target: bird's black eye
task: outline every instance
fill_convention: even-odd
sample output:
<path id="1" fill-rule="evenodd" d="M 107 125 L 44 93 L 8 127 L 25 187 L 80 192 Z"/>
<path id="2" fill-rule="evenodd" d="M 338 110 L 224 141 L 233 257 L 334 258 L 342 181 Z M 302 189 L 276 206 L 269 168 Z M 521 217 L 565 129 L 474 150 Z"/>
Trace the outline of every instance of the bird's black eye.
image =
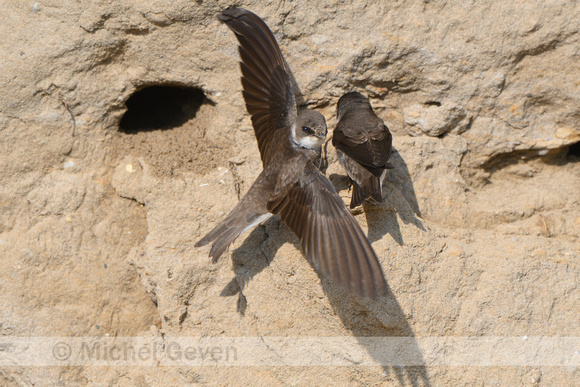
<path id="1" fill-rule="evenodd" d="M 315 132 L 310 128 L 305 126 L 301 129 L 306 133 L 307 133 L 311 134 Z"/>

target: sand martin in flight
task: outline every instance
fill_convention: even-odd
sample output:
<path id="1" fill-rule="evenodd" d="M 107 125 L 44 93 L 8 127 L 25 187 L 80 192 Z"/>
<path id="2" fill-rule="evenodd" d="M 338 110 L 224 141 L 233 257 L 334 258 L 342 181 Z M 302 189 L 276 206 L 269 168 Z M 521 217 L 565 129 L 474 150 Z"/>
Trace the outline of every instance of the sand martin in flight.
<path id="1" fill-rule="evenodd" d="M 310 263 L 320 272 L 342 287 L 373 298 L 386 292 L 387 286 L 377 257 L 364 233 L 329 181 L 316 167 L 327 132 L 326 123 L 323 114 L 307 109 L 297 110 L 288 72 L 284 59 L 274 36 L 263 20 L 250 11 L 238 8 L 229 8 L 217 16 L 236 34 L 240 50 L 243 93 L 247 109 L 250 114 L 263 164 L 263 170 L 248 191 L 222 222 L 195 244 L 201 247 L 213 242 L 209 255 L 215 263 L 234 240 L 244 232 L 263 222 L 273 215 L 279 215 L 282 220 L 298 237 Z"/>
<path id="2" fill-rule="evenodd" d="M 375 114 L 368 99 L 358 92 L 350 92 L 343 95 L 337 103 L 337 124 L 333 134 L 332 142 L 337 151 L 337 156 L 340 163 L 344 168 L 352 182 L 353 190 L 350 206 L 351 209 L 367 201 L 375 205 L 383 201 L 382 190 L 382 183 L 387 170 L 395 167 L 388 162 L 391 155 L 392 136 L 382 119 Z"/>

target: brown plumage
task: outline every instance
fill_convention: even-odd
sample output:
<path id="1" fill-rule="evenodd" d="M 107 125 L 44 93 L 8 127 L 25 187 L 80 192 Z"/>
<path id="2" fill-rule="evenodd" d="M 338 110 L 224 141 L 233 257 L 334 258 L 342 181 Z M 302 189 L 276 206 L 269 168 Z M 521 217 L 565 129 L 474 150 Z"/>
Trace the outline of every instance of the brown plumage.
<path id="1" fill-rule="evenodd" d="M 391 154 L 392 136 L 382 119 L 375 114 L 368 99 L 358 92 L 349 92 L 340 98 L 337 105 L 337 124 L 333 134 L 332 142 L 336 149 L 339 161 L 345 169 L 353 184 L 353 192 L 349 208 L 353 208 L 367 201 L 373 204 L 377 204 L 383 202 L 382 189 L 382 183 L 386 169 L 395 168 L 388 161 Z"/>
<path id="2" fill-rule="evenodd" d="M 195 244 L 201 247 L 213 241 L 210 255 L 215 262 L 238 236 L 273 215 L 279 215 L 282 220 L 298 237 L 308 259 L 316 269 L 342 287 L 372 297 L 386 293 L 386 284 L 380 265 L 369 241 L 328 180 L 315 166 L 320 157 L 320 149 L 327 132 L 325 120 L 321 114 L 307 109 L 297 112 L 295 101 L 284 60 L 274 37 L 264 22 L 257 16 L 249 11 L 231 7 L 218 16 L 235 33 L 240 45 L 243 93 L 247 108 L 251 116 L 264 168 L 247 193 L 222 222 Z"/>

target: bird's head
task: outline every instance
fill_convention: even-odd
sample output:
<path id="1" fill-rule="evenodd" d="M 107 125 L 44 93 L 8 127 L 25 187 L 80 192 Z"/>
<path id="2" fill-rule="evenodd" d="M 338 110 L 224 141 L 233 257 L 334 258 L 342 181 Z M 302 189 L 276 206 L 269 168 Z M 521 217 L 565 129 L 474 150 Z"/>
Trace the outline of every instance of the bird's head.
<path id="1" fill-rule="evenodd" d="M 324 116 L 319 112 L 308 109 L 300 111 L 295 123 L 292 127 L 292 138 L 295 143 L 302 147 L 314 150 L 319 150 L 324 142 L 327 134 L 327 126 Z"/>
<path id="2" fill-rule="evenodd" d="M 372 108 L 369 99 L 365 97 L 365 96 L 358 92 L 350 92 L 343 95 L 339 100 L 337 104 L 337 122 L 341 120 L 341 119 L 347 111 L 354 109 L 366 108 L 372 110 Z"/>

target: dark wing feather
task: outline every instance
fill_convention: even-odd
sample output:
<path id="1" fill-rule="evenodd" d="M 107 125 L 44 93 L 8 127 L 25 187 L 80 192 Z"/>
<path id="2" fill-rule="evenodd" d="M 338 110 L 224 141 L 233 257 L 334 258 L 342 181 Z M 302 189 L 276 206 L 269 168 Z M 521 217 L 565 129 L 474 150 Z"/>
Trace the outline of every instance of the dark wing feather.
<path id="1" fill-rule="evenodd" d="M 271 199 L 267 206 L 268 210 L 274 214 L 278 214 L 287 225 L 299 238 L 308 259 L 318 271 L 326 275 L 341 287 L 373 298 L 385 294 L 387 287 L 379 261 L 370 243 L 355 219 L 345 206 L 330 182 L 310 161 L 297 182 L 279 195 Z"/>
<path id="2" fill-rule="evenodd" d="M 293 92 L 283 56 L 273 34 L 261 18 L 249 11 L 238 8 L 229 8 L 221 13 L 218 18 L 225 23 L 235 34 L 240 44 L 239 49 L 241 60 L 243 94 L 248 112 L 250 113 L 263 163 L 269 158 L 268 149 L 275 132 L 280 129 L 288 130 L 295 121 L 297 114 Z"/>
<path id="3" fill-rule="evenodd" d="M 392 140 L 392 136 L 389 130 L 380 119 L 371 112 L 372 116 L 360 114 L 353 114 L 347 118 L 343 118 L 337 125 L 333 135 L 333 145 L 358 163 L 369 168 L 386 168 L 391 154 Z M 361 129 L 361 125 L 366 126 Z"/>

